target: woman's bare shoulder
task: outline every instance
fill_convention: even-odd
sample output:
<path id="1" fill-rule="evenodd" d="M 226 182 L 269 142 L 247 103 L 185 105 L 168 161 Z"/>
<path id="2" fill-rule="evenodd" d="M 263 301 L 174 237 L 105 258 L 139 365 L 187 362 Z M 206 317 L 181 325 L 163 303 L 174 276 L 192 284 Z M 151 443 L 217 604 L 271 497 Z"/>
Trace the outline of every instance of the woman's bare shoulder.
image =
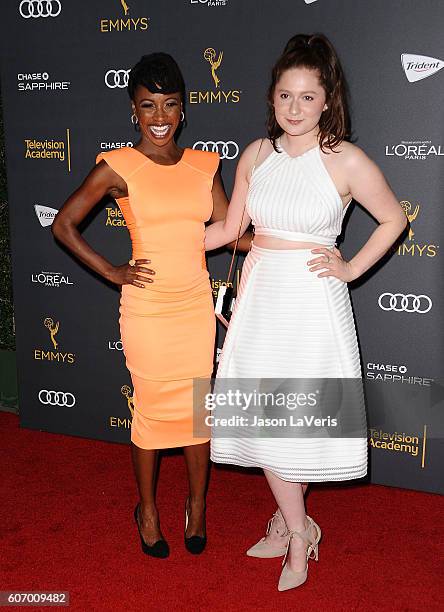
<path id="1" fill-rule="evenodd" d="M 329 154 L 329 158 L 331 158 L 332 163 L 344 166 L 351 170 L 351 169 L 374 163 L 361 147 L 347 141 L 343 141 L 333 148 L 333 154 Z"/>

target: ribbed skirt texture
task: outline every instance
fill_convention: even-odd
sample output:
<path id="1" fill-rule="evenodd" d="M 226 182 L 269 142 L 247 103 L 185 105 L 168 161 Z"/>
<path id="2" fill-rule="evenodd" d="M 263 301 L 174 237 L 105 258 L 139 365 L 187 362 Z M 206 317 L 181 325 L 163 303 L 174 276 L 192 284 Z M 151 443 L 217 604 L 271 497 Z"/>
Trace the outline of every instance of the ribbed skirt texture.
<path id="1" fill-rule="evenodd" d="M 356 330 L 347 283 L 333 277 L 318 278 L 319 271 L 310 272 L 307 262 L 316 256 L 309 249 L 277 250 L 259 248 L 254 245 L 245 260 L 235 307 L 223 348 L 217 373 L 217 378 L 362 378 Z M 268 469 L 284 480 L 297 482 L 336 481 L 360 478 L 367 474 L 367 441 L 365 437 L 325 437 L 225 438 L 213 436 L 211 443 L 211 459 L 216 462 Z"/>

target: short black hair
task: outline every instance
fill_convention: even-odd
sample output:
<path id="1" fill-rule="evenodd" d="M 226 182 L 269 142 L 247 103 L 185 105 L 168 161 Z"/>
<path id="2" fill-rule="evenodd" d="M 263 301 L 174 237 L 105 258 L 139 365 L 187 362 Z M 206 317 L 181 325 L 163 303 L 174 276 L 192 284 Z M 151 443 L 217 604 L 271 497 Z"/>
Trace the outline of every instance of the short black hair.
<path id="1" fill-rule="evenodd" d="M 180 69 L 176 62 L 171 55 L 161 52 L 157 52 L 143 56 L 135 66 L 130 71 L 127 90 L 131 100 L 134 100 L 135 93 L 138 86 L 142 86 L 148 89 L 152 93 L 156 93 L 169 94 L 179 92 L 184 103 L 185 99 L 185 83 Z"/>

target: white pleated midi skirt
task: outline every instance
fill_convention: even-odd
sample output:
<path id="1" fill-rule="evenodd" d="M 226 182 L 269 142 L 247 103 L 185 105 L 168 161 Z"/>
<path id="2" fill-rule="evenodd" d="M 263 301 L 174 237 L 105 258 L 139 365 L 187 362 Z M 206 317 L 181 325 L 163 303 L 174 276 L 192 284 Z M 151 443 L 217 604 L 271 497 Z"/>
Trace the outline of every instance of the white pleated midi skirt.
<path id="1" fill-rule="evenodd" d="M 348 287 L 346 283 L 334 277 L 318 278 L 319 271 L 310 272 L 307 262 L 316 256 L 308 249 L 277 250 L 261 248 L 253 245 L 244 262 L 237 299 L 219 362 L 217 378 L 285 379 L 310 378 L 362 378 L 362 374 L 356 330 Z M 364 433 L 361 437 L 256 437 L 221 437 L 213 435 L 211 442 L 211 459 L 215 462 L 267 469 L 286 481 L 301 482 L 339 481 L 364 477 L 367 472 L 367 440 Z M 365 421 L 365 407 L 356 405 L 356 410 L 363 411 Z"/>

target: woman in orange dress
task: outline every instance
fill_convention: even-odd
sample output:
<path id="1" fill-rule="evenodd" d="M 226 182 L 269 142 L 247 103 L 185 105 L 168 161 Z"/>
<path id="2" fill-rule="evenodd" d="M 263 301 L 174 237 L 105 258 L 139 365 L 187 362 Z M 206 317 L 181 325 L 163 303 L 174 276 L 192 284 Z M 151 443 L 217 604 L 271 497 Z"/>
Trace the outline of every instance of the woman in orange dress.
<path id="1" fill-rule="evenodd" d="M 52 224 L 54 235 L 84 263 L 107 279 L 122 287 L 120 307 L 120 328 L 126 361 L 134 387 L 134 413 L 131 432 L 133 462 L 140 495 L 134 514 L 144 553 L 159 557 L 168 557 L 169 547 L 161 532 L 154 492 L 159 448 L 183 447 L 189 479 L 189 495 L 186 502 L 185 544 L 190 553 L 201 553 L 206 545 L 205 500 L 209 460 L 209 434 L 199 438 L 193 434 L 193 378 L 212 376 L 215 322 L 211 287 L 205 261 L 204 235 L 206 222 L 225 218 L 227 200 L 218 170 L 219 154 L 179 148 L 173 138 L 184 118 L 183 108 L 185 89 L 182 74 L 172 57 L 161 52 L 142 57 L 130 72 L 128 90 L 132 103 L 132 121 L 142 137 L 134 148 L 126 147 L 99 154 L 96 165 L 79 188 L 68 199 Z M 106 194 L 117 200 L 126 222 L 132 242 L 132 258 L 126 265 L 114 266 L 93 250 L 81 236 L 76 227 Z"/>

